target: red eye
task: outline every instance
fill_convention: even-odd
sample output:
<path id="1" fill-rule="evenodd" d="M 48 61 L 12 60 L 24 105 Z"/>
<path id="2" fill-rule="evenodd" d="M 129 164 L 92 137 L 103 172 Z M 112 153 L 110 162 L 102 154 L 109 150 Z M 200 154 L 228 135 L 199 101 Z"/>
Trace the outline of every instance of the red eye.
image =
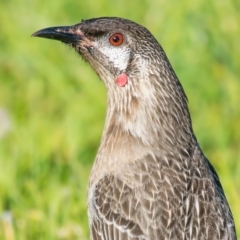
<path id="1" fill-rule="evenodd" d="M 109 39 L 110 44 L 114 46 L 120 46 L 123 42 L 124 39 L 122 34 L 120 33 L 116 33 L 112 35 L 111 35 Z"/>

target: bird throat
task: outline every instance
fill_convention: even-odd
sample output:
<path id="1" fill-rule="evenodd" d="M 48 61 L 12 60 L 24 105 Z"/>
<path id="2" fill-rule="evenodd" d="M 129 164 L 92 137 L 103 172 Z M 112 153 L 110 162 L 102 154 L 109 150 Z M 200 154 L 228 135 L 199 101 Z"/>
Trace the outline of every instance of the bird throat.
<path id="1" fill-rule="evenodd" d="M 124 87 L 128 82 L 128 77 L 126 73 L 124 72 L 120 74 L 116 79 L 116 84 L 121 87 Z"/>

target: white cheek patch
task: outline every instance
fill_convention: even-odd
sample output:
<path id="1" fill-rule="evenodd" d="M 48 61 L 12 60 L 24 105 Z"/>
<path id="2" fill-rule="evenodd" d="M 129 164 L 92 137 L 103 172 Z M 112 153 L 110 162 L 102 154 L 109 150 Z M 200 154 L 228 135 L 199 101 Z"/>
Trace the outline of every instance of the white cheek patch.
<path id="1" fill-rule="evenodd" d="M 108 59 L 109 57 L 110 62 L 112 62 L 114 66 L 122 71 L 126 69 L 128 64 L 128 62 L 130 55 L 130 51 L 125 47 L 120 47 L 122 46 L 117 47 L 111 46 L 103 46 L 99 48 L 99 51 L 103 53 Z"/>

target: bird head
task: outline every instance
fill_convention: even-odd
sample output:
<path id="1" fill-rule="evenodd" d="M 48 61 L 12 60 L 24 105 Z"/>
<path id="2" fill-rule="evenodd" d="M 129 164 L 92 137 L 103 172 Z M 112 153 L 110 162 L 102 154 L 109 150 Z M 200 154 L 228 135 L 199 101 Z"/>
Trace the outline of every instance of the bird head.
<path id="1" fill-rule="evenodd" d="M 153 54 L 161 47 L 147 29 L 129 20 L 117 18 L 108 18 L 106 17 L 87 20 L 84 20 L 80 23 L 72 26 L 54 27 L 43 29 L 34 33 L 33 36 L 58 40 L 74 48 L 93 68 L 105 83 L 107 88 L 113 88 L 114 92 L 119 87 L 129 87 L 129 85 L 136 85 L 145 67 L 158 60 L 156 55 Z"/>
<path id="2" fill-rule="evenodd" d="M 60 41 L 72 47 L 89 63 L 105 84 L 108 92 L 108 118 L 109 122 L 118 122 L 125 130 L 130 132 L 134 135 L 148 135 L 149 132 L 156 132 L 159 127 L 153 124 L 159 124 L 163 126 L 167 124 L 175 125 L 181 121 L 181 115 L 188 115 L 188 111 L 184 92 L 161 46 L 146 28 L 129 20 L 113 17 L 102 17 L 83 21 L 73 26 L 55 27 L 45 28 L 34 33 L 33 36 L 47 38 Z M 152 126 L 149 126 L 149 122 L 153 122 Z M 115 117 L 114 121 L 110 120 Z"/>

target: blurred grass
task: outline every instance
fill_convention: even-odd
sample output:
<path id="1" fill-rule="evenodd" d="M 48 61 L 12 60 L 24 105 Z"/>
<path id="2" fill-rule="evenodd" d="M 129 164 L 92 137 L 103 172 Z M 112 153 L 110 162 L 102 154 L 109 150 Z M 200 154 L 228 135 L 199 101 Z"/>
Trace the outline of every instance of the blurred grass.
<path id="1" fill-rule="evenodd" d="M 147 27 L 163 46 L 187 94 L 195 132 L 205 153 L 217 170 L 234 215 L 238 236 L 240 236 L 240 86 L 239 78 L 240 74 L 240 4 L 236 1 L 226 1 L 210 2 L 206 0 L 195 2 L 185 0 L 181 1 L 147 0 L 141 2 L 137 1 L 70 1 L 54 2 L 43 0 L 39 1 L 2 0 L 0 11 L 1 32 L 0 37 L 0 116 L 0 239 L 10 240 L 43 239 L 89 239 L 86 209 L 86 192 L 89 172 L 98 147 L 104 122 L 106 103 L 106 95 L 104 87 L 87 64 L 80 59 L 73 51 L 57 42 L 29 37 L 33 32 L 44 27 L 59 25 L 71 25 L 83 19 L 102 16 L 117 16 L 131 19 Z"/>

